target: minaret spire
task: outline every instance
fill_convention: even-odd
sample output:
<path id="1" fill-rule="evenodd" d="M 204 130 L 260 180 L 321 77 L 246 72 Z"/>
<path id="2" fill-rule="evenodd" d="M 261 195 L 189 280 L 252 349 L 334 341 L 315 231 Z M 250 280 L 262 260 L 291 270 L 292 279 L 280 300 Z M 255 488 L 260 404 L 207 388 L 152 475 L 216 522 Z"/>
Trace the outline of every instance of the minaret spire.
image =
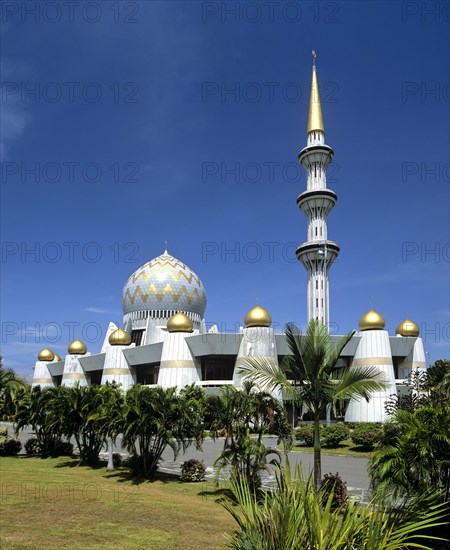
<path id="1" fill-rule="evenodd" d="M 307 302 L 308 323 L 312 318 L 321 321 L 328 329 L 329 325 L 329 300 L 328 271 L 335 259 L 339 253 L 339 245 L 327 239 L 327 217 L 337 200 L 337 195 L 326 186 L 326 168 L 333 158 L 334 153 L 331 147 L 325 144 L 325 135 L 321 109 L 315 62 L 316 54 L 313 50 L 312 82 L 307 135 L 307 146 L 299 152 L 299 161 L 307 172 L 307 190 L 300 194 L 296 202 L 308 219 L 308 228 L 307 241 L 299 246 L 296 251 L 297 258 L 301 261 L 307 271 L 308 276 L 307 287 Z"/>
<path id="2" fill-rule="evenodd" d="M 316 53 L 314 49 L 312 52 L 313 57 L 312 76 L 310 99 L 308 122 L 307 133 L 316 130 L 324 132 L 324 127 L 321 108 L 319 89 L 316 72 Z"/>

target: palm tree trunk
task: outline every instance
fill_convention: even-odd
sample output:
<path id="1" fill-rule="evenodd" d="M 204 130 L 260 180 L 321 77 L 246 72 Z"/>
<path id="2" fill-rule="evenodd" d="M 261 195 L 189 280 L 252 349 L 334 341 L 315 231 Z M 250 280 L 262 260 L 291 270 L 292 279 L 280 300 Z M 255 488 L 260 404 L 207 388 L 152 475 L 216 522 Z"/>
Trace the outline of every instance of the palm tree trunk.
<path id="1" fill-rule="evenodd" d="M 315 416 L 314 419 L 314 485 L 317 492 L 320 488 L 321 478 L 321 456 L 320 433 L 320 420 L 319 416 Z"/>
<path id="2" fill-rule="evenodd" d="M 109 445 L 108 443 L 109 451 L 108 456 L 107 471 L 112 471 L 114 470 L 113 455 L 113 443 L 112 438 L 109 438 Z"/>

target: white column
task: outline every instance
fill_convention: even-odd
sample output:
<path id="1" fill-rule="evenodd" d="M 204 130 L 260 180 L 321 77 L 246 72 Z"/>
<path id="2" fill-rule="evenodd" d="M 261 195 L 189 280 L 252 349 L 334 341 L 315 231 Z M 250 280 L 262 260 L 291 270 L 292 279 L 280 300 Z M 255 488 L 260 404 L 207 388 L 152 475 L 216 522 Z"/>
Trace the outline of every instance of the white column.
<path id="1" fill-rule="evenodd" d="M 89 352 L 84 355 L 72 355 L 70 354 L 66 355 L 65 360 L 64 368 L 61 385 L 72 387 L 78 382 L 79 386 L 86 386 L 90 385 L 90 375 L 84 371 L 78 359 L 80 357 L 84 357 L 89 356 L 92 354 Z"/>
<path id="2" fill-rule="evenodd" d="M 41 388 L 48 387 L 54 387 L 55 385 L 51 374 L 48 368 L 48 362 L 42 361 L 36 361 L 33 376 L 32 387 L 39 386 L 40 384 Z"/>
<path id="3" fill-rule="evenodd" d="M 194 383 L 201 382 L 201 367 L 199 362 L 192 354 L 186 342 L 186 338 L 199 332 L 195 330 L 193 333 L 183 332 L 167 332 L 163 344 L 159 374 L 158 379 L 158 384 L 164 388 L 177 387 L 180 389 L 187 385 L 190 385 Z"/>
<path id="4" fill-rule="evenodd" d="M 114 345 L 108 345 L 105 351 L 105 360 L 102 375 L 101 384 L 105 384 L 107 382 L 117 382 L 125 392 L 130 388 L 129 387 L 136 383 L 136 373 L 135 368 L 129 366 L 124 355 L 123 350 L 135 347 L 135 343 L 128 346 Z"/>
<path id="5" fill-rule="evenodd" d="M 384 330 L 367 330 L 360 333 L 361 338 L 352 362 L 352 366 L 368 367 L 371 366 L 377 368 L 380 373 L 380 376 L 388 385 L 385 390 L 373 392 L 368 403 L 365 399 L 351 399 L 346 412 L 345 420 L 349 422 L 384 422 L 388 417 L 384 407 L 385 403 L 392 394 L 397 395 L 394 371 L 388 332 Z"/>

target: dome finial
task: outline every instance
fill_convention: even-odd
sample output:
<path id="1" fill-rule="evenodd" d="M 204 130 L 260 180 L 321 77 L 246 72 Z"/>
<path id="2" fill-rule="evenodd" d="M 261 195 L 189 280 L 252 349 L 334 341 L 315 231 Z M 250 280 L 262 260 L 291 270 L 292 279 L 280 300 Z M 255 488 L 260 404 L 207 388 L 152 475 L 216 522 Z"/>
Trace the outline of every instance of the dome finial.
<path id="1" fill-rule="evenodd" d="M 311 90 L 309 112 L 308 122 L 307 133 L 318 130 L 324 132 L 324 127 L 321 109 L 320 97 L 319 93 L 319 89 L 316 72 L 316 52 L 314 49 L 312 52 L 313 58 L 312 77 Z"/>
<path id="2" fill-rule="evenodd" d="M 164 241 L 165 245 L 164 254 L 167 255 L 168 253 L 168 241 L 166 240 Z"/>

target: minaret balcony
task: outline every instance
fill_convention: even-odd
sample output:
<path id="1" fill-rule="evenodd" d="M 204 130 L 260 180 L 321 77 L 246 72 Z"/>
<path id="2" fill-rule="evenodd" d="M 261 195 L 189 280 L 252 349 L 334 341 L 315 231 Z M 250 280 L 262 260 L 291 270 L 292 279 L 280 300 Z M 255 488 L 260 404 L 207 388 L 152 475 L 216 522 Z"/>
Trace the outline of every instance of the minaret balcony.
<path id="1" fill-rule="evenodd" d="M 332 148 L 325 144 L 321 145 L 308 146 L 302 149 L 299 154 L 298 157 L 299 162 L 307 169 L 311 167 L 315 163 L 321 163 L 325 167 L 333 161 L 334 152 Z"/>
<path id="2" fill-rule="evenodd" d="M 313 270 L 321 267 L 326 269 L 330 268 L 340 252 L 340 248 L 335 242 L 326 240 L 328 241 L 310 241 L 302 244 L 297 248 L 296 253 L 298 260 L 309 270 Z"/>
<path id="3" fill-rule="evenodd" d="M 337 202 L 337 196 L 334 191 L 327 189 L 322 190 L 314 190 L 306 191 L 300 194 L 297 199 L 297 206 L 309 217 L 326 217 Z"/>

